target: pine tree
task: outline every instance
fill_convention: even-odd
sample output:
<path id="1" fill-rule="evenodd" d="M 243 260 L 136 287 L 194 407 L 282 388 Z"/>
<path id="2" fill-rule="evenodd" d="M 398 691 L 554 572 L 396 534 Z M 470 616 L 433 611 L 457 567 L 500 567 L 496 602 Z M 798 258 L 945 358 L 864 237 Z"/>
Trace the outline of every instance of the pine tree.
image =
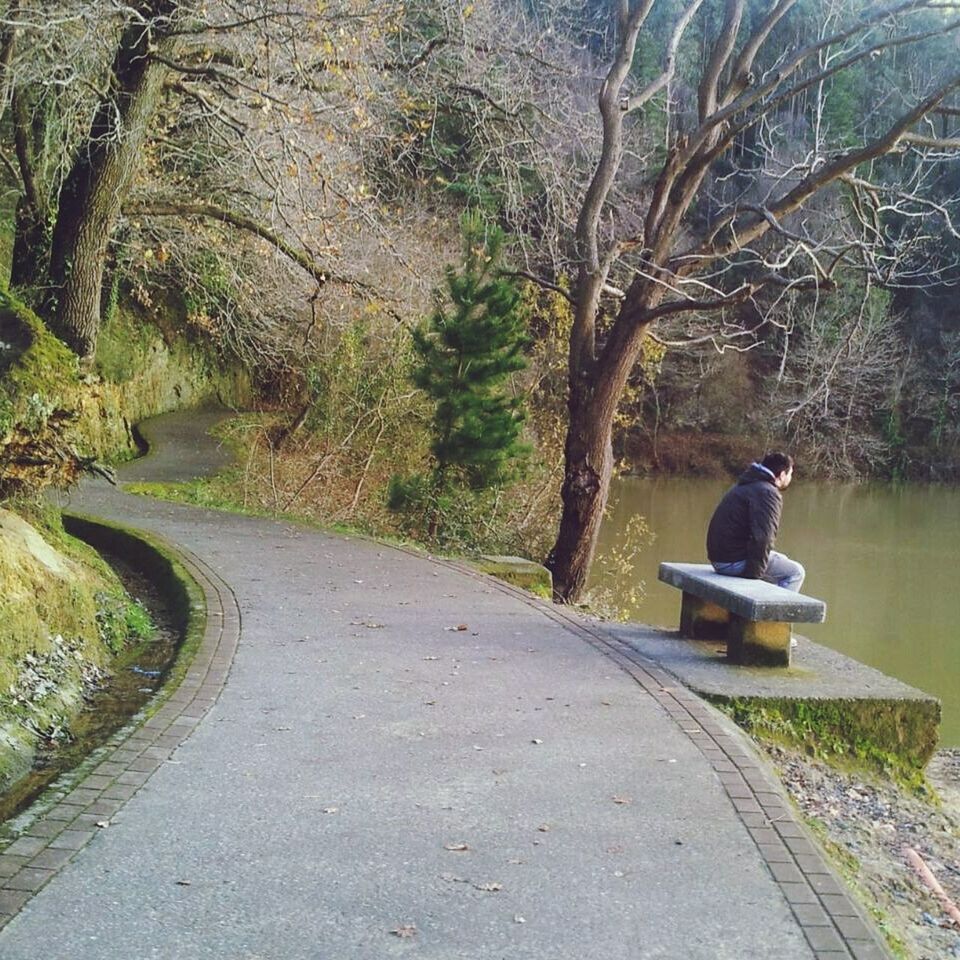
<path id="1" fill-rule="evenodd" d="M 504 380 L 527 365 L 521 351 L 528 342 L 517 284 L 497 272 L 505 235 L 496 229 L 486 231 L 479 217 L 467 215 L 462 220 L 464 247 L 461 269 L 446 268 L 446 303 L 439 304 L 425 326 L 414 332 L 414 345 L 420 361 L 413 375 L 413 381 L 437 403 L 432 423 L 435 488 L 442 490 L 454 484 L 481 489 L 501 484 L 511 479 L 517 462 L 528 450 L 519 440 L 524 418 L 522 398 L 508 396 L 504 389 Z"/>

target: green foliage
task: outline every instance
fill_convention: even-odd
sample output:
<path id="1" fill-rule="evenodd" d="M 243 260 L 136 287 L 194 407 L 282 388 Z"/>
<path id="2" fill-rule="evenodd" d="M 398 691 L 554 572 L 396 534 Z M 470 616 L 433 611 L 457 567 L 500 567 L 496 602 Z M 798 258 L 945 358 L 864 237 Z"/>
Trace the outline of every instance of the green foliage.
<path id="1" fill-rule="evenodd" d="M 127 309 L 114 309 L 104 321 L 98 341 L 95 361 L 97 372 L 106 380 L 115 384 L 129 383 L 143 375 L 149 364 L 150 352 L 157 342 L 157 331 Z"/>
<path id="2" fill-rule="evenodd" d="M 343 439 L 356 432 L 357 418 L 362 418 L 366 427 L 374 426 L 379 415 L 390 420 L 392 410 L 403 408 L 403 415 L 409 415 L 404 402 L 414 361 L 412 342 L 408 331 L 401 327 L 384 333 L 385 320 L 377 306 L 372 304 L 337 333 L 332 346 L 313 357 L 306 370 L 306 387 L 310 409 L 305 425 L 311 432 Z"/>
<path id="3" fill-rule="evenodd" d="M 209 334 L 217 330 L 222 317 L 230 315 L 235 298 L 235 291 L 228 264 L 223 255 L 214 248 L 198 252 L 191 266 L 194 272 L 189 278 L 183 293 L 188 323 L 198 331 Z"/>
<path id="4" fill-rule="evenodd" d="M 54 637 L 61 636 L 70 647 L 79 650 L 85 660 L 102 665 L 112 653 L 118 652 L 131 637 L 143 637 L 150 629 L 145 613 L 127 596 L 115 574 L 93 550 L 64 531 L 59 513 L 51 509 L 21 504 L 17 521 L 6 514 L 0 542 L 0 690 L 16 676 L 17 664 L 28 657 L 42 657 L 51 651 Z M 23 531 L 33 529 L 33 534 L 25 535 Z"/>
<path id="5" fill-rule="evenodd" d="M 433 477 L 438 490 L 460 485 L 480 489 L 505 483 L 515 475 L 516 464 L 530 449 L 518 440 L 525 416 L 522 397 L 508 396 L 503 386 L 508 377 L 527 366 L 521 352 L 528 343 L 517 285 L 496 273 L 504 234 L 494 229 L 484 238 L 481 220 L 468 216 L 463 219 L 464 241 L 463 263 L 460 272 L 448 267 L 446 277 L 449 304 L 439 304 L 426 325 L 413 332 L 414 345 L 419 361 L 413 373 L 413 382 L 435 402 L 431 449 L 435 462 Z"/>
<path id="6" fill-rule="evenodd" d="M 931 701 L 880 701 L 821 699 L 715 697 L 714 702 L 729 713 L 737 724 L 756 737 L 800 748 L 816 758 L 863 768 L 889 776 L 910 787 L 922 784 L 924 767 L 936 748 L 940 706 Z"/>
<path id="7" fill-rule="evenodd" d="M 38 491 L 51 484 L 64 486 L 75 478 L 80 462 L 73 454 L 73 424 L 77 417 L 80 380 L 76 356 L 46 330 L 36 316 L 5 292 L 0 294 L 0 323 L 6 339 L 0 349 L 0 497 Z"/>
<path id="8" fill-rule="evenodd" d="M 49 334 L 39 318 L 7 292 L 0 292 L 0 324 L 4 332 L 4 347 L 0 349 L 0 389 L 13 404 L 36 393 L 45 398 L 58 397 L 78 380 L 77 358 L 58 340 Z"/>
<path id="9" fill-rule="evenodd" d="M 829 134 L 834 142 L 843 147 L 851 147 L 859 141 L 859 134 L 870 92 L 867 87 L 865 70 L 860 65 L 841 72 L 832 78 L 824 102 L 824 119 Z"/>
<path id="10" fill-rule="evenodd" d="M 387 491 L 395 531 L 410 539 L 429 544 L 433 548 L 460 555 L 497 554 L 544 557 L 552 541 L 555 515 L 544 516 L 524 483 L 481 490 L 459 487 L 438 490 L 429 476 L 415 475 L 411 477 L 393 477 Z M 545 533 L 549 542 L 540 542 Z"/>
<path id="11" fill-rule="evenodd" d="M 888 472 L 891 480 L 898 481 L 904 478 L 908 457 L 906 447 L 906 439 L 903 429 L 901 416 L 899 410 L 895 409 L 880 410 L 880 430 L 887 453 Z"/>
<path id="12" fill-rule="evenodd" d="M 149 613 L 139 601 L 122 598 L 101 591 L 93 595 L 97 605 L 96 614 L 96 623 L 100 639 L 112 654 L 118 654 L 128 642 L 148 639 L 152 634 L 154 627 Z"/>
<path id="13" fill-rule="evenodd" d="M 626 524 L 615 531 L 615 537 L 598 560 L 592 586 L 584 599 L 584 605 L 597 615 L 614 620 L 627 621 L 641 605 L 646 594 L 646 584 L 635 575 L 636 564 L 642 552 L 652 544 L 656 536 L 643 516 L 634 513 L 628 520 Z"/>

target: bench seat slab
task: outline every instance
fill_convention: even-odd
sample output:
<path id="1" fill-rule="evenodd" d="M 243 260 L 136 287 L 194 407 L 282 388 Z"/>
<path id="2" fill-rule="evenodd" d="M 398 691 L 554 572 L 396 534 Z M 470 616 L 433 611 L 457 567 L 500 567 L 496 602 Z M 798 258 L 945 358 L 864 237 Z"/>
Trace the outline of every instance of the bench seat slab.
<path id="1" fill-rule="evenodd" d="M 793 592 L 761 580 L 722 576 L 714 572 L 709 564 L 668 563 L 660 563 L 659 580 L 677 588 L 719 605 L 746 619 L 758 621 L 807 622 L 821 622 L 825 620 L 826 606 L 823 601 Z"/>

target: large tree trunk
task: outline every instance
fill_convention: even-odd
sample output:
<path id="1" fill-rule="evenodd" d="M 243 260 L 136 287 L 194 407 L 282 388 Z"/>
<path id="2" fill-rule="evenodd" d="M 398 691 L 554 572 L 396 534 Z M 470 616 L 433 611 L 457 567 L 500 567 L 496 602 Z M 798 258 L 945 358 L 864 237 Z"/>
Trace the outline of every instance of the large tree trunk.
<path id="1" fill-rule="evenodd" d="M 585 587 L 607 501 L 613 464 L 612 443 L 612 429 L 616 404 L 601 404 L 581 396 L 572 396 L 569 405 L 570 418 L 565 447 L 565 476 L 561 491 L 562 512 L 557 541 L 547 561 L 553 575 L 554 599 L 568 603 L 577 598 Z"/>
<path id="2" fill-rule="evenodd" d="M 613 465 L 612 432 L 617 409 L 650 324 L 641 319 L 632 327 L 621 325 L 612 332 L 598 361 L 582 351 L 570 377 L 569 422 L 565 446 L 565 476 L 561 492 L 562 512 L 558 538 L 548 560 L 554 582 L 554 599 L 564 602 L 575 601 L 585 587 L 608 497 Z M 657 293 L 637 288 L 630 291 L 621 312 L 630 310 L 641 314 L 650 307 Z"/>
<path id="3" fill-rule="evenodd" d="M 152 52 L 165 44 L 164 36 L 179 5 L 171 0 L 154 0 L 139 4 L 140 17 L 134 17 L 123 32 L 112 70 L 110 93 L 101 104 L 93 120 L 89 139 L 65 182 L 61 195 L 51 249 L 52 328 L 80 357 L 93 354 L 100 325 L 100 309 L 103 273 L 108 245 L 139 160 L 147 129 L 160 95 L 165 67 L 153 61 Z M 163 16 L 162 26 L 155 33 L 143 20 Z"/>

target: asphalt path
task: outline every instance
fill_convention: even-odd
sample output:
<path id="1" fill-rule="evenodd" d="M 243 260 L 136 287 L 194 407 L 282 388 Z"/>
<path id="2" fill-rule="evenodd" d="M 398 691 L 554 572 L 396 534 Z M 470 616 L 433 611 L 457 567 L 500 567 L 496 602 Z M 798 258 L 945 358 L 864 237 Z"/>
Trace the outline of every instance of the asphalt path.
<path id="1" fill-rule="evenodd" d="M 131 496 L 98 481 L 80 489 L 70 507 L 157 533 L 211 569 L 235 597 L 241 624 L 237 653 L 218 699 L 189 736 L 112 819 L 0 932 L 2 960 L 375 960 L 402 956 L 439 960 L 581 960 L 811 958 L 815 955 L 715 770 L 678 722 L 627 672 L 586 639 L 574 620 L 464 567 L 366 540 Z M 157 452 L 127 473 L 166 480 L 191 474 L 189 432 L 172 427 Z"/>

